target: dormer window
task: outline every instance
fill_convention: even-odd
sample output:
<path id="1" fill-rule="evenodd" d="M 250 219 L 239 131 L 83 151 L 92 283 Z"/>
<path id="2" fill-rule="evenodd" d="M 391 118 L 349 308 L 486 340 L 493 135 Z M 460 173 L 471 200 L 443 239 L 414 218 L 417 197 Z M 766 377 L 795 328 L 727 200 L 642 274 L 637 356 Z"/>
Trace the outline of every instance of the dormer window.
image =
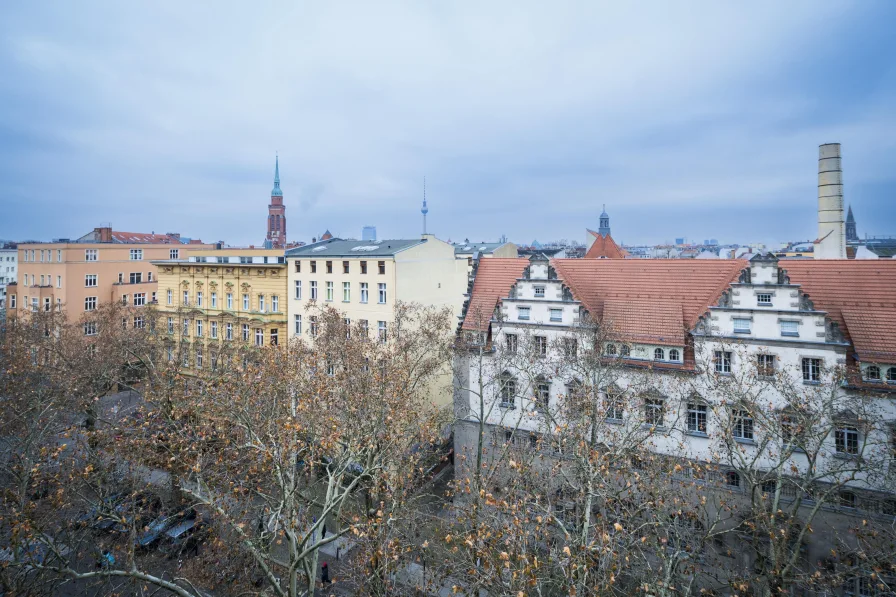
<path id="1" fill-rule="evenodd" d="M 759 293 L 755 296 L 757 296 L 757 306 L 772 306 L 772 295 L 769 293 Z"/>
<path id="2" fill-rule="evenodd" d="M 870 381 L 881 381 L 881 371 L 879 366 L 873 365 L 869 365 L 865 370 L 865 378 Z"/>
<path id="3" fill-rule="evenodd" d="M 889 367 L 887 371 L 886 380 L 889 383 L 896 383 L 896 367 Z"/>
<path id="4" fill-rule="evenodd" d="M 545 296 L 545 287 L 543 286 L 535 286 L 534 289 L 534 294 L 535 298 L 544 298 Z"/>

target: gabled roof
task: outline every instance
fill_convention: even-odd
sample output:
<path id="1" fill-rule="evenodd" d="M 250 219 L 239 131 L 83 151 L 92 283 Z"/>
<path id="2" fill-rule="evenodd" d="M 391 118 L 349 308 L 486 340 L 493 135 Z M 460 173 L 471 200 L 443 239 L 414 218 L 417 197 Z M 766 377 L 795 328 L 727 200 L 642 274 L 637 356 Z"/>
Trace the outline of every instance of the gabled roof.
<path id="1" fill-rule="evenodd" d="M 816 309 L 826 311 L 830 319 L 839 325 L 846 338 L 851 341 L 861 360 L 896 362 L 896 261 L 886 260 L 798 260 L 781 263 L 792 283 L 801 285 L 803 291 L 813 303 Z"/>
<path id="2" fill-rule="evenodd" d="M 122 244 L 131 244 L 135 243 L 140 244 L 188 244 L 191 239 L 185 239 L 177 236 L 166 234 L 143 233 L 116 231 L 111 231 L 112 242 Z"/>
<path id="3" fill-rule="evenodd" d="M 488 327 L 496 306 L 501 298 L 508 296 L 511 288 L 529 264 L 529 258 L 490 258 L 479 261 L 471 296 L 467 308 L 462 329 L 474 331 L 486 331 Z"/>
<path id="4" fill-rule="evenodd" d="M 609 233 L 605 237 L 588 229 L 589 234 L 595 235 L 595 239 L 591 246 L 584 256 L 585 259 L 623 259 L 629 254 L 619 247 L 615 242 Z"/>
<path id="5" fill-rule="evenodd" d="M 391 256 L 410 247 L 426 242 L 424 239 L 405 239 L 370 241 L 346 240 L 335 238 L 331 238 L 307 245 L 293 248 L 286 251 L 287 257 L 362 257 Z"/>
<path id="6" fill-rule="evenodd" d="M 558 274 L 593 317 L 601 321 L 606 317 L 613 320 L 616 332 L 627 339 L 660 344 L 683 344 L 686 331 L 694 328 L 700 316 L 719 300 L 722 294 L 748 264 L 742 260 L 689 260 L 667 259 L 645 260 L 603 259 L 556 259 L 552 262 Z"/>

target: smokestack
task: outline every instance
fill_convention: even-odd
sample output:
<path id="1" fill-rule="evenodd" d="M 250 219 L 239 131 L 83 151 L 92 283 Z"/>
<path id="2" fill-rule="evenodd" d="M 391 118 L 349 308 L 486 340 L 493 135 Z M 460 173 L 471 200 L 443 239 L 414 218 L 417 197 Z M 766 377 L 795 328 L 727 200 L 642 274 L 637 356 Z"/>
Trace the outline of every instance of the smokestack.
<path id="1" fill-rule="evenodd" d="M 815 244 L 813 256 L 817 259 L 846 259 L 846 251 L 842 177 L 840 143 L 835 143 L 819 145 L 818 196 L 818 239 Z"/>

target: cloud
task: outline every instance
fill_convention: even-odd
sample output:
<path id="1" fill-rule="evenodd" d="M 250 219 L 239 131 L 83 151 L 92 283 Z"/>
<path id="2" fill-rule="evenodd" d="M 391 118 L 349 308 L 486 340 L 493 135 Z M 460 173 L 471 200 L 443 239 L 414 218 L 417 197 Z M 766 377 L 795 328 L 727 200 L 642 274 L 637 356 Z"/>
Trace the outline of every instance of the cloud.
<path id="1" fill-rule="evenodd" d="M 0 195 L 13 206 L 0 224 L 0 237 L 78 236 L 103 219 L 125 229 L 178 229 L 186 235 L 254 244 L 262 240 L 275 151 L 279 151 L 290 238 L 307 240 L 326 229 L 359 236 L 363 224 L 377 224 L 381 236 L 404 237 L 419 234 L 419 204 L 426 175 L 430 228 L 444 238 L 579 238 L 605 202 L 613 219 L 614 235 L 628 242 L 659 241 L 679 235 L 741 241 L 812 237 L 815 226 L 815 147 L 834 139 L 843 143 L 847 199 L 853 203 L 861 229 L 884 234 L 883 223 L 896 221 L 893 203 L 896 114 L 895 44 L 887 29 L 896 9 L 884 0 L 876 3 L 812 2 L 731 4 L 605 3 L 262 3 L 83 3 L 8 7 L 0 32 L 0 127 Z"/>

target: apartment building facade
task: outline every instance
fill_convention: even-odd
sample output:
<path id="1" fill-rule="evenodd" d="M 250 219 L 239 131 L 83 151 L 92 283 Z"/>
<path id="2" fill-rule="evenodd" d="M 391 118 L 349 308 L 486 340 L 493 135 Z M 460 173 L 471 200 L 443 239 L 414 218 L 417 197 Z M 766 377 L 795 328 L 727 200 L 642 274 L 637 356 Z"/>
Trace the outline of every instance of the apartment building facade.
<path id="1" fill-rule="evenodd" d="M 24 243 L 18 245 L 18 271 L 15 289 L 10 291 L 8 306 L 11 317 L 25 309 L 32 311 L 57 309 L 65 311 L 70 321 L 74 321 L 104 302 L 117 301 L 139 308 L 158 299 L 157 272 L 152 260 L 176 258 L 188 247 L 212 247 L 174 234 L 151 234 L 114 231 L 109 227 L 100 227 L 78 239 L 44 243 Z"/>
<path id="2" fill-rule="evenodd" d="M 18 252 L 15 244 L 5 244 L 0 247 L 0 310 L 5 310 L 7 302 L 7 286 L 16 282 L 18 257 Z"/>
<path id="3" fill-rule="evenodd" d="M 639 260 L 518 258 L 480 262 L 461 330 L 475 348 L 460 358 L 455 386 L 456 408 L 455 453 L 475 454 L 480 420 L 487 424 L 489 448 L 519 436 L 526 447 L 553 434 L 550 413 L 558 412 L 583 380 L 559 358 L 552 360 L 552 351 L 584 351 L 590 347 L 575 343 L 577 327 L 588 317 L 614 332 L 613 338 L 594 348 L 614 367 L 612 381 L 600 390 L 607 405 L 605 430 L 626 428 L 647 434 L 653 451 L 682 461 L 682 475 L 705 464 L 718 469 L 733 503 L 751 498 L 737 471 L 743 459 L 760 471 L 773 468 L 785 452 L 787 475 L 801 476 L 808 470 L 846 470 L 841 464 L 862 461 L 866 471 L 849 480 L 826 509 L 806 552 L 807 562 L 827 561 L 836 537 L 865 516 L 892 520 L 896 512 L 896 327 L 896 264 L 838 260 L 782 261 L 767 253 L 749 260 Z M 777 434 L 789 428 L 795 397 L 810 405 L 813 392 L 825 393 L 825 373 L 842 367 L 850 374 L 829 387 L 833 403 L 844 407 L 827 415 L 835 424 L 816 460 L 810 462 L 806 453 L 764 440 L 763 422 L 775 421 Z M 739 409 L 724 387 L 749 370 L 759 380 L 785 379 L 795 393 L 789 396 L 772 393 L 758 414 Z M 647 382 L 647 397 L 617 407 L 611 397 Z M 532 349 L 532 359 L 498 361 L 525 344 Z M 483 403 L 472 389 L 481 373 L 488 380 Z M 808 509 L 814 505 L 810 494 L 803 496 Z M 539 359 L 552 364 L 539 370 Z M 787 491 L 782 486 L 761 491 Z M 860 404 L 873 405 L 859 413 Z"/>
<path id="4" fill-rule="evenodd" d="M 229 248 L 218 249 L 196 249 L 187 251 L 178 259 L 165 259 L 152 262 L 158 269 L 158 324 L 169 337 L 167 360 L 180 359 L 180 366 L 188 371 L 217 370 L 220 356 L 229 348 L 245 346 L 265 347 L 285 345 L 287 338 L 287 279 L 284 252 L 279 249 Z"/>

